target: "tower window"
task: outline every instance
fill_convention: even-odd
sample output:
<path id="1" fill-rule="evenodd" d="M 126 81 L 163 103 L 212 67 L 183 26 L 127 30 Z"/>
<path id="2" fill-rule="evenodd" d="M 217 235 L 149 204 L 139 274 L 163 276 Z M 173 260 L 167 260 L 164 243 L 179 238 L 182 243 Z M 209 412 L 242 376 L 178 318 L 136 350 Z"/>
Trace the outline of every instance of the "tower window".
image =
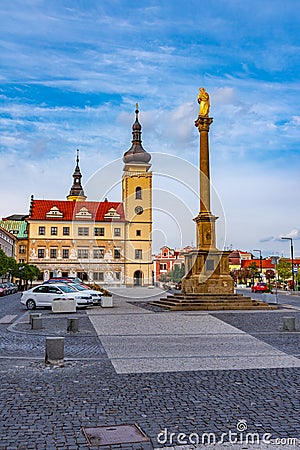
<path id="1" fill-rule="evenodd" d="M 135 259 L 142 259 L 142 249 L 136 249 L 135 252 Z"/>
<path id="2" fill-rule="evenodd" d="M 141 230 L 136 230 L 136 236 L 141 236 Z"/>
<path id="3" fill-rule="evenodd" d="M 142 188 L 140 187 L 136 187 L 135 196 L 136 199 L 142 199 Z"/>

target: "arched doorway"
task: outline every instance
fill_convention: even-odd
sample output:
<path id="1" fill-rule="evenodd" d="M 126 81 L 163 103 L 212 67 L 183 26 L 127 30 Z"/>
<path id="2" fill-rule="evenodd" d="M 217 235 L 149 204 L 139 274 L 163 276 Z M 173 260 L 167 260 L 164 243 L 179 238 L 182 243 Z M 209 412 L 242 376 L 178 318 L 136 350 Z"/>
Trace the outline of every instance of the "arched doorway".
<path id="1" fill-rule="evenodd" d="M 143 274 L 141 270 L 138 270 L 134 272 L 134 286 L 141 286 L 142 284 L 143 278 Z"/>

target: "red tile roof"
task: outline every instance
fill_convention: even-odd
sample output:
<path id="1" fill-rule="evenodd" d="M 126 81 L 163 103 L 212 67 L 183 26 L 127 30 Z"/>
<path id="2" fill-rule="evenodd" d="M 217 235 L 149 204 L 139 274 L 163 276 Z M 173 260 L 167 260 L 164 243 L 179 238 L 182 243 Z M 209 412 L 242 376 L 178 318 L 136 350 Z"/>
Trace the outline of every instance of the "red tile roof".
<path id="1" fill-rule="evenodd" d="M 260 268 L 260 260 L 258 259 L 253 259 L 249 260 L 241 260 L 241 266 L 242 268 L 246 268 L 250 265 L 254 263 L 256 263 L 257 267 Z M 261 264 L 262 269 L 274 269 L 274 264 L 272 264 L 271 260 L 267 260 L 263 259 L 261 260 L 262 266 Z"/>
<path id="2" fill-rule="evenodd" d="M 119 202 L 107 202 L 109 201 L 99 202 L 85 201 L 81 202 L 73 201 L 49 200 L 33 200 L 31 206 L 31 214 L 29 215 L 28 220 L 58 220 L 56 221 L 91 220 L 97 222 L 105 222 L 116 221 L 125 222 L 125 217 L 123 204 Z M 55 206 L 63 215 L 63 217 L 46 217 L 46 214 Z M 76 213 L 77 215 L 84 206 L 92 216 L 91 218 L 79 217 L 76 218 Z M 120 215 L 120 219 L 112 217 L 113 218 L 104 218 L 104 215 L 108 213 L 111 208 L 115 208 L 116 213 Z"/>

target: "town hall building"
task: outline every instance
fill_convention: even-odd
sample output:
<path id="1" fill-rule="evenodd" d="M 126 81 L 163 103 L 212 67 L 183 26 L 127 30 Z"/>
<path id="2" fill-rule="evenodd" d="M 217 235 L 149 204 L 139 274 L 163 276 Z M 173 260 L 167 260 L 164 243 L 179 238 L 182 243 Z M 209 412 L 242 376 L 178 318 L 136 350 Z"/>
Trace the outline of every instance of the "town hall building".
<path id="1" fill-rule="evenodd" d="M 73 183 L 66 200 L 39 200 L 32 196 L 29 215 L 26 219 L 28 239 L 27 250 L 27 263 L 37 265 L 42 272 L 44 281 L 54 276 L 77 276 L 84 280 L 101 284 L 128 285 L 153 285 L 152 246 L 152 187 L 151 156 L 142 146 L 138 104 L 135 112 L 136 118 L 132 128 L 132 146 L 123 155 L 122 202 L 112 202 L 107 200 L 100 202 L 88 200 L 82 186 L 82 176 L 79 164 L 79 155 L 77 151 L 76 166 L 73 175 Z"/>

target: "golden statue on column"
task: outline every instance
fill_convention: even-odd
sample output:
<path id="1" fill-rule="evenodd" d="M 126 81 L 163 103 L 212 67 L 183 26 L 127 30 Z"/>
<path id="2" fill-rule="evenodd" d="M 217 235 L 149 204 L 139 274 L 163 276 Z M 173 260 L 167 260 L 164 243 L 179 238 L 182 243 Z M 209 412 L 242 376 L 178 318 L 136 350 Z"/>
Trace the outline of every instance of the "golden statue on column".
<path id="1" fill-rule="evenodd" d="M 205 88 L 201 87 L 200 89 L 199 87 L 198 102 L 200 106 L 199 115 L 199 116 L 206 117 L 210 116 L 209 115 L 210 102 L 209 95 L 205 90 Z"/>

